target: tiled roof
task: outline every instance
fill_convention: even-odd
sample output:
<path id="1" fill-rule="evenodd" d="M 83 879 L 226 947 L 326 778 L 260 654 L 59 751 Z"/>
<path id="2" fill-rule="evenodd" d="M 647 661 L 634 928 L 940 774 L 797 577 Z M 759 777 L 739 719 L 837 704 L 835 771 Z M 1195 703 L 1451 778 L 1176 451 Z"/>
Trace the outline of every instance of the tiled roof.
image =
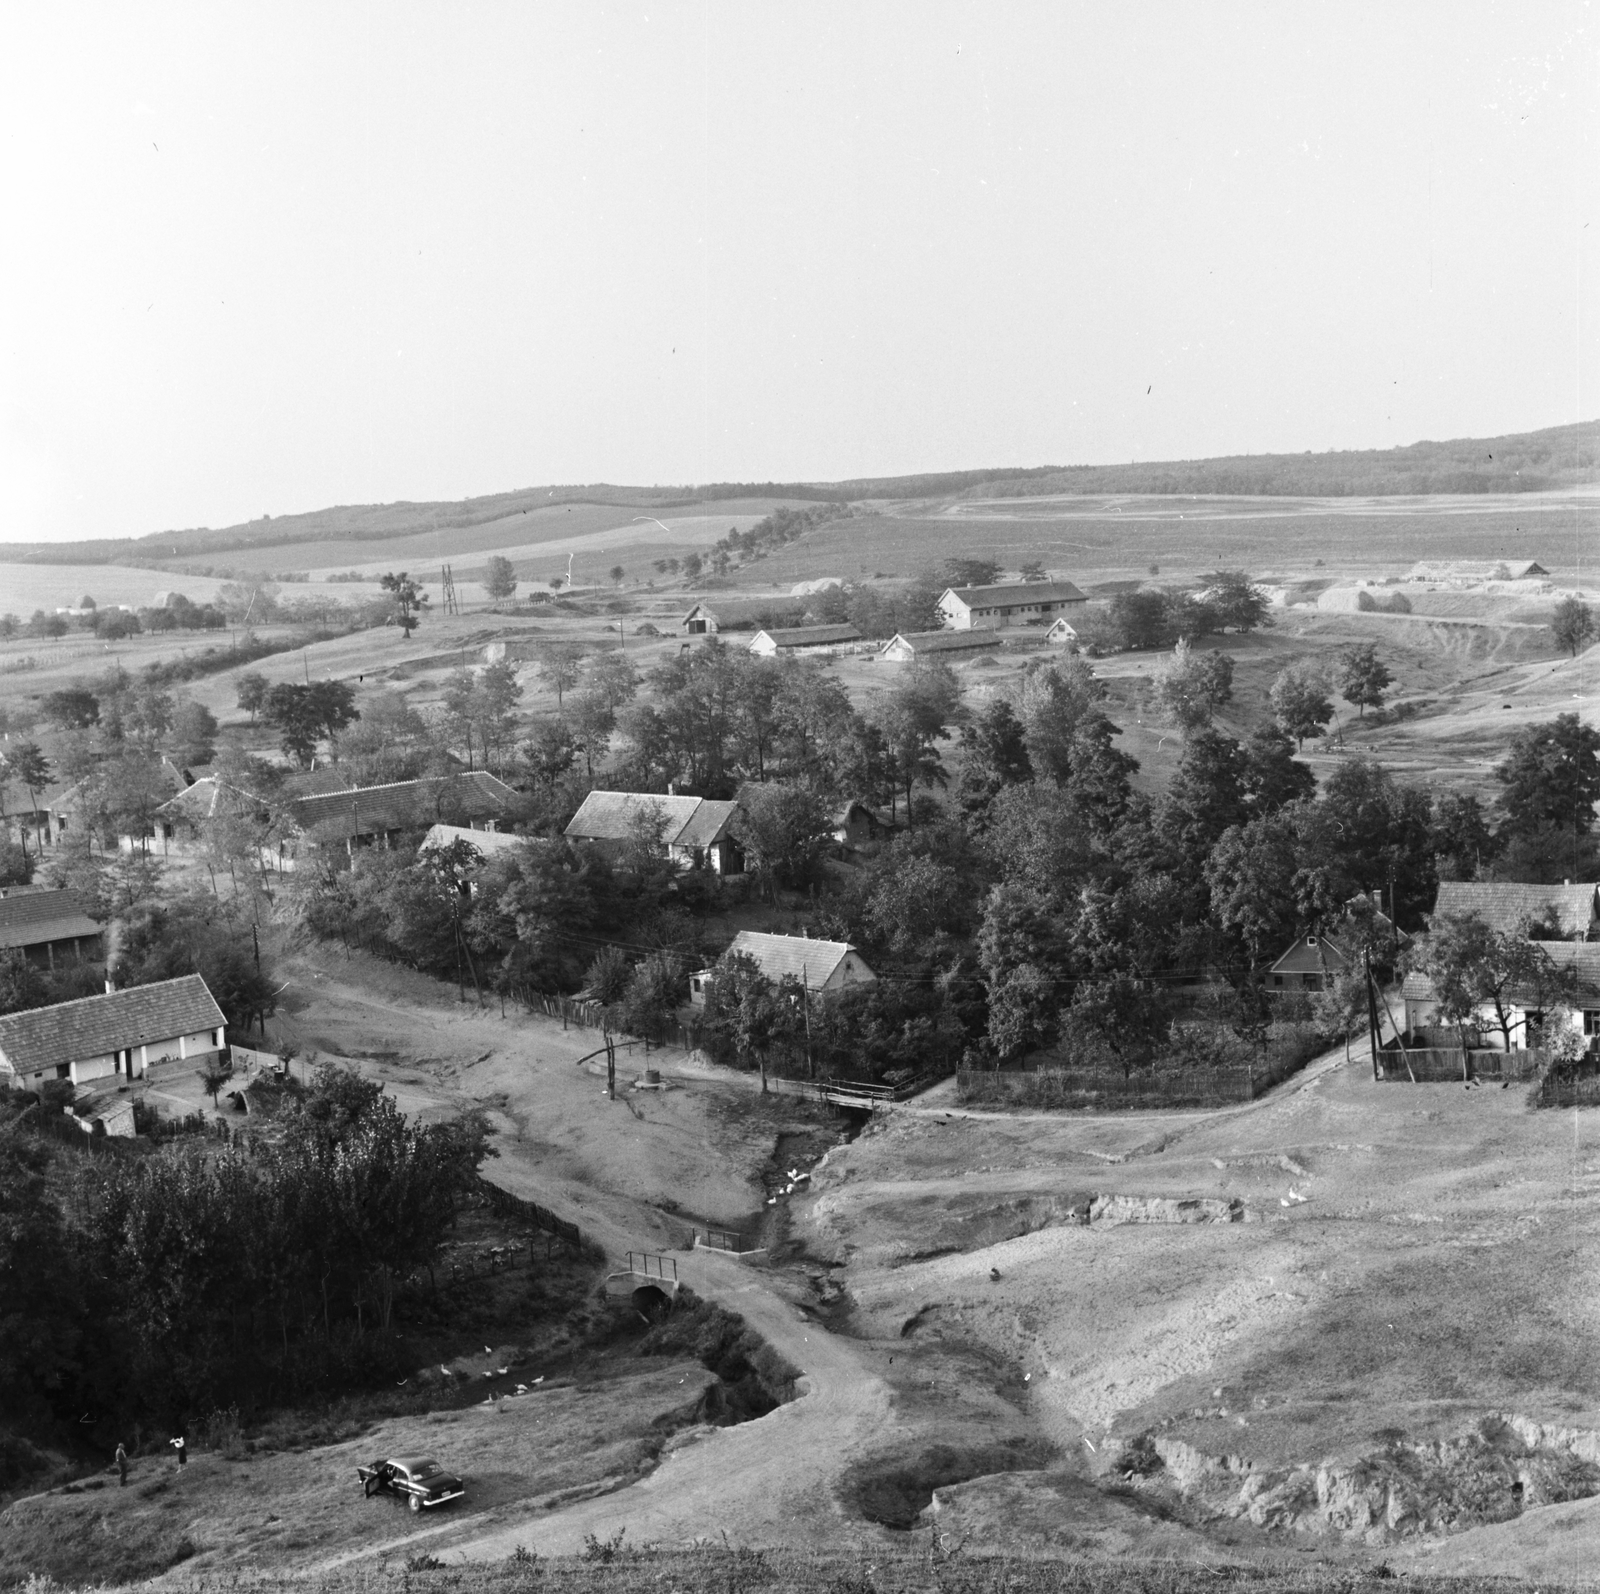
<path id="1" fill-rule="evenodd" d="M 1575 997 L 1579 1005 L 1593 1006 L 1600 997 L 1600 943 L 1560 942 L 1545 942 L 1540 944 L 1543 950 L 1558 967 L 1563 966 L 1573 969 L 1576 979 Z"/>
<path id="2" fill-rule="evenodd" d="M 103 927 L 88 913 L 89 901 L 76 890 L 64 889 L 29 893 L 0 899 L 0 949 L 20 948 L 63 939 L 98 935 Z"/>
<path id="3" fill-rule="evenodd" d="M 422 850 L 445 847 L 456 841 L 465 841 L 486 857 L 496 853 L 512 850 L 525 844 L 529 838 L 515 833 L 492 832 L 439 823 L 430 828 L 422 844 Z"/>
<path id="4" fill-rule="evenodd" d="M 653 811 L 660 815 L 662 842 L 671 843 L 690 818 L 702 799 L 695 797 L 607 791 L 591 791 L 563 833 L 573 839 L 627 841 L 634 839 L 641 816 Z"/>
<path id="5" fill-rule="evenodd" d="M 304 831 L 318 828 L 325 834 L 348 836 L 380 834 L 392 831 L 426 829 L 447 814 L 453 818 L 490 819 L 503 815 L 515 799 L 515 791 L 492 775 L 480 771 L 361 788 L 296 799 L 291 806 L 296 824 Z"/>
<path id="6" fill-rule="evenodd" d="M 779 650 L 842 643 L 860 640 L 862 634 L 855 626 L 847 624 L 778 628 L 759 631 L 751 644 L 752 650 L 763 636 L 770 640 Z"/>
<path id="7" fill-rule="evenodd" d="M 680 847 L 703 848 L 710 847 L 725 836 L 732 820 L 739 810 L 738 802 L 702 799 L 688 820 L 672 840 L 672 844 Z"/>
<path id="8" fill-rule="evenodd" d="M 222 1027 L 226 1020 L 200 975 L 188 976 L 0 1017 L 0 1051 L 17 1073 L 27 1073 L 132 1047 Z"/>
<path id="9" fill-rule="evenodd" d="M 1597 886 L 1591 883 L 1564 886 L 1498 882 L 1441 882 L 1432 918 L 1474 916 L 1501 933 L 1517 931 L 1526 920 L 1542 921 L 1548 908 L 1555 907 L 1561 931 L 1564 935 L 1586 934 L 1595 917 Z"/>
<path id="10" fill-rule="evenodd" d="M 1424 973 L 1413 971 L 1405 976 L 1401 988 L 1401 995 L 1403 1000 L 1420 1001 L 1435 1000 L 1436 993 L 1430 978 Z"/>
<path id="11" fill-rule="evenodd" d="M 233 807 L 228 812 L 264 807 L 258 799 L 212 775 L 198 777 L 195 782 L 159 808 L 158 813 L 182 817 L 195 823 L 215 817 L 221 805 L 233 799 Z"/>
<path id="12" fill-rule="evenodd" d="M 907 645 L 916 653 L 951 651 L 984 648 L 992 650 L 1004 645 L 1003 640 L 997 632 L 990 630 L 940 630 L 931 632 L 898 633 L 879 650 L 884 653 L 898 642 Z"/>
<path id="13" fill-rule="evenodd" d="M 1005 584 L 948 589 L 946 596 L 953 596 L 971 608 L 1004 608 L 1054 602 L 1087 602 L 1086 595 L 1070 581 Z"/>
<path id="14" fill-rule="evenodd" d="M 641 817 L 654 812 L 661 818 L 661 841 L 667 846 L 706 847 L 721 839 L 738 808 L 737 802 L 717 801 L 688 796 L 669 796 L 645 793 L 592 791 L 563 833 L 576 840 L 605 841 L 630 841 L 635 837 Z"/>
<path id="15" fill-rule="evenodd" d="M 848 953 L 856 950 L 851 944 L 810 938 L 748 931 L 741 931 L 728 949 L 728 954 L 741 953 L 752 956 L 768 979 L 777 982 L 787 975 L 802 981 L 809 988 L 817 988 L 825 984 Z"/>

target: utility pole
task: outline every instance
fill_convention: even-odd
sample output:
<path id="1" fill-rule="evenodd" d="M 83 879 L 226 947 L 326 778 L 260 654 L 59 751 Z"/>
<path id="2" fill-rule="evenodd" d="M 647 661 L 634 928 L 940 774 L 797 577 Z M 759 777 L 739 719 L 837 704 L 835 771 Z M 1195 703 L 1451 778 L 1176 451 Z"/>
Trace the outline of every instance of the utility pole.
<path id="1" fill-rule="evenodd" d="M 1380 1079 L 1378 1052 L 1378 1038 L 1379 1026 L 1369 946 L 1363 952 L 1367 1003 L 1369 1016 L 1369 1032 L 1374 1082 Z"/>

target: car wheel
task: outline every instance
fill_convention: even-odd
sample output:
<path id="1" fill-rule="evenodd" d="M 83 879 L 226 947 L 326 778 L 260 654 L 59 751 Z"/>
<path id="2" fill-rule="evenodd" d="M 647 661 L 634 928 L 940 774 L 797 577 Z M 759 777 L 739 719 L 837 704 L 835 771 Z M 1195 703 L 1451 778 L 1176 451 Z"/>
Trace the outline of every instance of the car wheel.
<path id="1" fill-rule="evenodd" d="M 414 1494 L 409 1497 L 408 1501 L 409 1509 L 415 1513 L 420 1513 L 422 1506 L 422 1501 L 420 1497 Z"/>

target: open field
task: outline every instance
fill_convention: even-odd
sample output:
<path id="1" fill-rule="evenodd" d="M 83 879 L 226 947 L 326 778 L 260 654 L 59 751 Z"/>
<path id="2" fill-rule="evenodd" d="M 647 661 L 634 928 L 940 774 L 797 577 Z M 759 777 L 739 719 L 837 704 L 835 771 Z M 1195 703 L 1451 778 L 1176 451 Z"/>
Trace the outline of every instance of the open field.
<path id="1" fill-rule="evenodd" d="M 222 584 L 222 580 L 188 574 L 106 565 L 93 566 L 31 563 L 0 563 L 0 613 L 14 613 L 24 620 L 39 608 L 50 614 L 57 608 L 74 606 L 86 592 L 101 606 L 124 605 L 134 609 L 151 605 L 158 594 L 178 589 L 198 605 L 210 600 Z"/>

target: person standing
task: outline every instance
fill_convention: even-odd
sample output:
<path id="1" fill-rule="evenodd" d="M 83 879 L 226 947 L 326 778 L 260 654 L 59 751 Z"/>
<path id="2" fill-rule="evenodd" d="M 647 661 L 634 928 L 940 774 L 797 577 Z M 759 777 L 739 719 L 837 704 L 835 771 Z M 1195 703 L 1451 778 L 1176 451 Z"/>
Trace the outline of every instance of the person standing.
<path id="1" fill-rule="evenodd" d="M 125 1445 L 119 1442 L 115 1455 L 115 1462 L 119 1475 L 119 1486 L 125 1487 L 129 1470 L 129 1463 Z"/>
<path id="2" fill-rule="evenodd" d="M 186 1441 L 181 1434 L 169 1441 L 176 1453 L 177 1463 L 180 1468 L 187 1464 Z"/>

